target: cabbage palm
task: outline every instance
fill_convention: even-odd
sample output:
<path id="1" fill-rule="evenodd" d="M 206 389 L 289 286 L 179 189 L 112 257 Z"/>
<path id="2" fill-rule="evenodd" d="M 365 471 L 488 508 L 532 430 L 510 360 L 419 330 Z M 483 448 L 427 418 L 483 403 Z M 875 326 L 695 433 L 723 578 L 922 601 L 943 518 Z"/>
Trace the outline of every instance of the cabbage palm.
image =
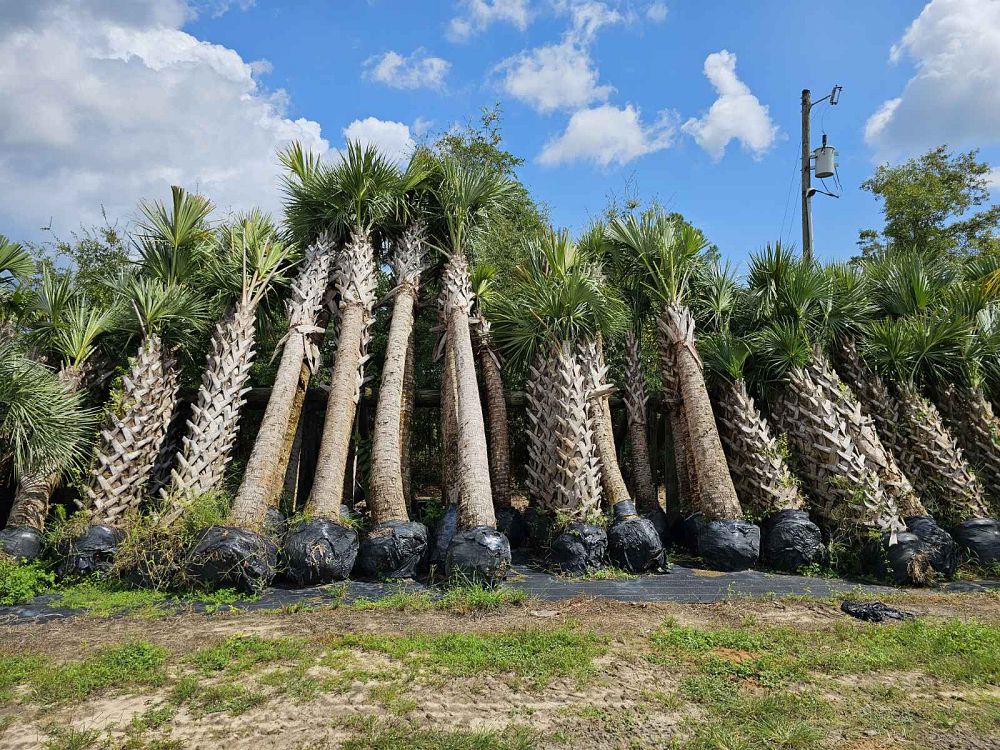
<path id="1" fill-rule="evenodd" d="M 43 271 L 39 289 L 31 305 L 35 325 L 30 338 L 34 346 L 59 364 L 57 378 L 68 395 L 79 396 L 99 338 L 113 328 L 117 317 L 117 310 L 95 307 L 74 285 L 70 275 L 55 276 L 47 267 Z M 29 528 L 41 533 L 44 529 L 50 497 L 61 479 L 61 467 L 55 466 L 22 474 L 8 520 L 8 527 Z"/>
<path id="2" fill-rule="evenodd" d="M 35 263 L 26 249 L 18 243 L 13 242 L 0 233 L 0 344 L 13 334 L 13 318 L 18 306 L 16 302 L 24 281 L 35 272 Z"/>
<path id="3" fill-rule="evenodd" d="M 212 282 L 229 300 L 222 320 L 216 325 L 210 344 L 203 376 L 187 427 L 166 494 L 172 505 L 168 518 L 181 511 L 189 498 L 212 490 L 220 483 L 236 440 L 247 381 L 255 354 L 256 313 L 258 307 L 277 285 L 283 283 L 291 267 L 297 259 L 294 247 L 279 237 L 269 218 L 255 211 L 237 219 L 219 232 L 207 270 Z"/>
<path id="4" fill-rule="evenodd" d="M 645 272 L 645 283 L 655 303 L 665 396 L 671 404 L 671 424 L 674 434 L 678 474 L 686 477 L 687 502 L 709 520 L 740 520 L 743 514 L 728 468 L 716 425 L 703 374 L 703 366 L 695 346 L 695 321 L 687 303 L 691 276 L 706 244 L 700 233 L 688 225 L 677 228 L 662 212 L 651 211 L 640 217 L 630 216 L 613 220 L 607 229 L 611 240 L 635 255 Z"/>
<path id="5" fill-rule="evenodd" d="M 512 182 L 483 168 L 463 166 L 458 160 L 446 156 L 439 161 L 434 190 L 435 199 L 445 231 L 443 252 L 447 259 L 442 276 L 442 300 L 446 342 L 455 361 L 457 448 L 456 462 L 460 489 L 459 528 L 495 527 L 496 522 L 493 504 L 485 426 L 477 381 L 471 333 L 471 317 L 474 301 L 467 252 L 470 235 L 495 211 L 502 207 L 514 189 Z"/>
<path id="6" fill-rule="evenodd" d="M 173 186 L 170 208 L 159 202 L 147 202 L 140 205 L 144 218 L 139 228 L 137 271 L 116 282 L 123 305 L 131 311 L 128 319 L 140 336 L 140 344 L 117 397 L 120 406 L 112 411 L 98 441 L 85 504 L 96 522 L 112 525 L 128 511 L 138 510 L 146 496 L 153 468 L 176 406 L 178 389 L 177 342 L 207 324 L 208 306 L 195 281 L 202 270 L 213 235 L 207 220 L 213 205 L 206 199 Z"/>

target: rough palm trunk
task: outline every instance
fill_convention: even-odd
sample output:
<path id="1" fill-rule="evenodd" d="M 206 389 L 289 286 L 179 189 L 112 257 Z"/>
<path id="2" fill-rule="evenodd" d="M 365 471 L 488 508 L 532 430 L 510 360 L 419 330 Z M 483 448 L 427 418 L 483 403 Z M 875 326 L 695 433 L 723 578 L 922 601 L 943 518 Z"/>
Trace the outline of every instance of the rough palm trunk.
<path id="1" fill-rule="evenodd" d="M 827 521 L 831 528 L 842 528 L 855 535 L 869 529 L 881 532 L 904 529 L 898 509 L 892 498 L 883 491 L 877 475 L 869 466 L 848 433 L 846 425 L 821 388 L 804 368 L 793 368 L 786 377 L 785 385 L 772 403 L 772 414 L 777 429 L 786 434 L 791 448 L 795 451 L 798 465 L 804 475 L 813 507 Z"/>
<path id="2" fill-rule="evenodd" d="M 686 424 L 677 375 L 676 358 L 665 331 L 658 326 L 657 332 L 663 389 L 663 397 L 669 424 L 679 505 L 687 512 L 696 511 L 696 478 L 693 473 L 693 466 L 688 460 L 687 435 Z"/>
<path id="3" fill-rule="evenodd" d="M 123 379 L 120 415 L 111 413 L 107 427 L 101 431 L 96 451 L 96 459 L 86 493 L 88 507 L 95 522 L 113 524 L 129 511 L 138 511 L 146 498 L 152 470 L 168 427 L 175 405 L 179 386 L 177 363 L 173 353 L 155 333 L 145 337 L 129 373 Z"/>
<path id="4" fill-rule="evenodd" d="M 402 442 L 405 427 L 404 410 L 407 359 L 414 322 L 414 310 L 419 290 L 420 275 L 423 269 L 422 233 L 419 228 L 412 228 L 401 240 L 395 254 L 397 287 L 386 347 L 373 433 L 371 477 L 370 481 L 373 523 L 378 524 L 391 520 L 408 521 L 407 498 L 402 465 L 403 449 Z"/>
<path id="5" fill-rule="evenodd" d="M 540 350 L 530 371 L 527 392 L 529 429 L 528 434 L 528 488 L 532 496 L 545 511 L 568 520 L 588 521 L 599 511 L 601 500 L 601 465 L 594 432 L 593 410 L 590 406 L 593 380 L 592 359 L 587 359 L 580 347 L 567 342 L 553 342 Z M 593 345 L 587 348 L 592 356 Z"/>
<path id="6" fill-rule="evenodd" d="M 511 505 L 510 486 L 509 434 L 506 403 L 499 359 L 491 338 L 489 321 L 481 319 L 477 329 L 477 345 L 480 367 L 484 383 L 488 422 L 489 458 L 494 504 L 496 508 L 505 508 Z"/>
<path id="7" fill-rule="evenodd" d="M 303 372 L 307 374 L 318 365 L 318 348 L 310 337 L 322 329 L 317 328 L 317 315 L 323 304 L 332 262 L 332 242 L 325 236 L 309 247 L 301 269 L 292 285 L 292 292 L 288 307 L 289 329 L 282 343 L 282 354 L 269 399 L 230 517 L 232 524 L 253 530 L 259 529 L 269 506 L 280 491 L 288 458 L 284 453 L 292 446 L 287 436 L 298 400 Z"/>
<path id="8" fill-rule="evenodd" d="M 1000 503 L 1000 420 L 995 416 L 992 405 L 980 388 L 960 387 L 950 383 L 941 390 L 936 401 L 946 425 L 957 439 L 960 446 L 971 462 L 986 494 L 996 503 Z"/>
<path id="9" fill-rule="evenodd" d="M 955 439 L 947 429 L 936 407 L 912 385 L 901 385 L 899 389 L 899 408 L 900 420 L 906 432 L 910 448 L 904 460 L 904 470 L 915 478 L 923 496 L 934 506 L 934 515 L 943 517 L 950 526 L 972 518 L 989 517 L 982 486 L 976 474 L 972 471 Z"/>
<path id="10" fill-rule="evenodd" d="M 44 530 L 51 496 L 58 485 L 61 478 L 60 471 L 31 473 L 21 477 L 7 521 L 7 527 L 26 527 L 35 529 L 40 532 Z M 76 393 L 81 389 L 85 374 L 82 369 L 70 366 L 64 366 L 58 373 L 58 378 L 64 389 L 70 393 Z"/>
<path id="11" fill-rule="evenodd" d="M 703 375 L 703 365 L 695 347 L 694 319 L 687 306 L 671 302 L 663 308 L 658 323 L 673 353 L 687 437 L 685 448 L 687 460 L 692 464 L 697 483 L 695 489 L 698 508 L 708 520 L 734 520 L 743 518 L 743 513 L 739 503 L 722 447 Z"/>
<path id="12" fill-rule="evenodd" d="M 332 373 L 323 431 L 314 482 L 307 505 L 307 511 L 319 517 L 335 519 L 339 517 L 355 415 L 360 394 L 367 336 L 372 317 L 376 277 L 373 247 L 366 233 L 357 228 L 343 251 L 343 263 L 339 265 L 336 281 L 340 301 L 337 352 Z"/>
<path id="13" fill-rule="evenodd" d="M 404 496 L 408 513 L 412 513 L 414 500 L 412 485 L 412 474 L 410 456 L 415 393 L 415 347 L 414 342 L 415 334 L 412 329 L 407 344 L 406 362 L 404 371 L 403 400 L 400 431 L 401 450 L 400 465 Z"/>
<path id="14" fill-rule="evenodd" d="M 169 492 L 175 504 L 182 504 L 184 499 L 212 490 L 221 482 L 238 434 L 240 414 L 248 389 L 246 385 L 254 358 L 256 306 L 241 298 L 230 310 L 214 331 L 200 387 L 187 424 L 188 432 L 184 435 L 182 449 L 177 456 L 177 466 L 171 471 L 172 485 Z"/>
<path id="15" fill-rule="evenodd" d="M 782 510 L 797 510 L 803 507 L 804 499 L 766 420 L 756 407 L 746 389 L 745 382 L 741 379 L 734 382 L 726 380 L 719 383 L 716 390 L 717 423 L 738 495 L 758 518 L 765 518 Z"/>
<path id="16" fill-rule="evenodd" d="M 460 252 L 449 257 L 444 274 L 446 333 L 454 350 L 457 402 L 458 463 L 461 496 L 459 526 L 470 528 L 483 526 L 496 527 L 493 505 L 485 427 L 476 374 L 475 361 L 471 338 L 470 319 L 473 300 L 467 259 Z"/>
<path id="17" fill-rule="evenodd" d="M 922 499 L 932 506 L 931 511 L 952 523 L 971 517 L 963 514 L 979 509 L 985 511 L 982 489 L 978 479 L 969 467 L 953 436 L 946 428 L 936 407 L 913 387 L 901 386 L 892 391 L 881 378 L 867 367 L 858 355 L 854 341 L 845 338 L 838 349 L 838 364 L 853 389 L 874 419 L 880 434 L 894 455 L 903 474 L 910 479 Z"/>
<path id="18" fill-rule="evenodd" d="M 602 339 L 598 338 L 595 342 L 588 342 L 583 345 L 582 356 L 593 362 L 591 387 L 592 399 L 590 403 L 596 443 L 601 465 L 601 484 L 605 502 L 610 508 L 620 502 L 632 500 L 621 472 L 615 445 L 608 392 L 610 388 L 606 381 L 608 369 L 604 359 Z"/>
<path id="19" fill-rule="evenodd" d="M 446 339 L 442 367 L 441 391 L 442 463 L 442 478 L 444 499 L 448 506 L 459 506 L 461 493 L 456 463 L 458 447 L 457 398 L 454 352 L 451 346 Z"/>
<path id="20" fill-rule="evenodd" d="M 645 511 L 659 507 L 653 480 L 647 425 L 647 409 L 648 399 L 642 365 L 640 339 L 633 331 L 627 331 L 625 337 L 625 371 L 624 398 L 628 422 L 629 443 L 631 448 L 633 481 L 639 509 Z"/>
<path id="21" fill-rule="evenodd" d="M 868 464 L 878 475 L 883 490 L 892 497 L 904 517 L 928 515 L 926 510 L 908 478 L 899 467 L 893 453 L 885 448 L 871 418 L 863 412 L 856 396 L 840 379 L 823 353 L 816 352 L 808 366 L 813 381 L 822 388 L 828 400 L 843 420 L 849 435 Z"/>

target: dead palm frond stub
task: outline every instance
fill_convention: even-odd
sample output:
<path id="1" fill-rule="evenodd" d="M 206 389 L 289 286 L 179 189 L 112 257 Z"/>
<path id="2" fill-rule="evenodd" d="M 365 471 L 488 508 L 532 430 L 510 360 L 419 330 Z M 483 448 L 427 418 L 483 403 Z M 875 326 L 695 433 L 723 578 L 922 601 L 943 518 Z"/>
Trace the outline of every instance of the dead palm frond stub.
<path id="1" fill-rule="evenodd" d="M 678 476 L 686 479 L 681 484 L 689 510 L 696 514 L 697 546 L 707 564 L 723 569 L 740 569 L 751 567 L 759 557 L 760 531 L 756 525 L 746 521 L 729 471 L 705 382 L 702 362 L 696 347 L 695 319 L 688 304 L 692 277 L 704 263 L 704 251 L 707 244 L 700 232 L 687 224 L 679 224 L 655 208 L 638 217 L 631 215 L 613 220 L 608 227 L 608 235 L 614 243 L 634 254 L 644 273 L 644 282 L 654 303 L 665 397 L 670 405 Z"/>

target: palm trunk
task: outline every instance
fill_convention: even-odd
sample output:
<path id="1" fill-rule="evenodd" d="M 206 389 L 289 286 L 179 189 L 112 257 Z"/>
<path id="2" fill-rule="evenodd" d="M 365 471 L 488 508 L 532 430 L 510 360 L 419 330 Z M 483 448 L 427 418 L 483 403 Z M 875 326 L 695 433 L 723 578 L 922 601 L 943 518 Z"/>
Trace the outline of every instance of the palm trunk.
<path id="1" fill-rule="evenodd" d="M 995 415 L 991 404 L 980 388 L 961 387 L 950 384 L 941 389 L 937 403 L 946 425 L 956 437 L 961 448 L 975 467 L 975 472 L 988 496 L 996 503 L 1000 503 L 1000 422 Z"/>
<path id="2" fill-rule="evenodd" d="M 735 487 L 740 498 L 758 518 L 765 518 L 782 510 L 801 509 L 804 505 L 804 499 L 768 424 L 747 392 L 745 382 L 741 379 L 734 382 L 726 380 L 719 383 L 716 392 L 717 421 L 722 442 L 730 467 Z"/>
<path id="3" fill-rule="evenodd" d="M 390 520 L 408 521 L 406 492 L 403 479 L 402 458 L 403 417 L 405 394 L 404 386 L 408 343 L 412 333 L 414 307 L 417 291 L 413 285 L 406 284 L 396 293 L 386 347 L 373 434 L 371 478 L 372 523 L 380 524 Z"/>
<path id="4" fill-rule="evenodd" d="M 457 398 L 458 466 L 460 474 L 461 500 L 459 512 L 459 526 L 465 528 L 484 526 L 495 527 L 495 517 L 493 505 L 485 427 L 476 374 L 470 327 L 470 314 L 473 300 L 467 260 L 460 252 L 449 257 L 444 276 L 444 285 L 446 292 L 446 307 L 447 335 L 454 348 Z"/>
<path id="5" fill-rule="evenodd" d="M 665 329 L 658 325 L 657 331 L 663 388 L 663 397 L 669 425 L 674 463 L 674 474 L 677 484 L 678 505 L 685 511 L 690 512 L 697 510 L 696 505 L 697 486 L 692 465 L 688 458 L 686 423 L 677 375 L 676 358 Z"/>
<path id="6" fill-rule="evenodd" d="M 507 410 L 502 377 L 498 354 L 493 346 L 489 329 L 489 322 L 483 319 L 477 328 L 478 334 L 477 348 L 479 355 L 480 370 L 484 381 L 488 420 L 489 458 L 492 487 L 495 508 L 506 508 L 511 506 L 510 485 L 509 429 L 507 418 Z"/>
<path id="7" fill-rule="evenodd" d="M 539 352 L 531 371 L 528 384 L 529 452 L 528 476 L 529 490 L 541 508 L 552 515 L 566 520 L 589 521 L 599 512 L 601 501 L 601 463 L 595 438 L 591 402 L 593 378 L 593 345 L 586 346 L 587 354 L 580 346 L 564 342 L 554 342 Z"/>
<path id="8" fill-rule="evenodd" d="M 446 338 L 441 381 L 441 405 L 440 409 L 442 432 L 442 479 L 444 500 L 448 506 L 459 506 L 461 493 L 457 468 L 458 438 L 456 377 L 455 370 L 455 359 L 452 347 Z"/>
<path id="9" fill-rule="evenodd" d="M 246 385 L 254 358 L 256 306 L 241 298 L 232 308 L 213 334 L 205 370 L 188 425 L 188 434 L 183 437 L 183 447 L 177 458 L 177 467 L 171 472 L 172 482 L 170 493 L 175 504 L 182 504 L 183 500 L 212 490 L 221 482 L 238 434 L 241 408 L 245 402 Z"/>
<path id="10" fill-rule="evenodd" d="M 280 491 L 295 430 L 291 428 L 292 440 L 287 437 L 292 421 L 297 422 L 296 404 L 305 392 L 301 385 L 304 376 L 307 383 L 310 371 L 318 365 L 318 348 L 310 337 L 318 331 L 317 315 L 323 303 L 332 265 L 332 247 L 328 238 L 322 238 L 308 248 L 301 270 L 292 286 L 292 296 L 288 307 L 289 329 L 284 340 L 282 354 L 267 406 L 230 515 L 230 521 L 235 525 L 253 530 L 259 530 L 269 506 L 275 501 Z"/>
<path id="11" fill-rule="evenodd" d="M 598 454 L 601 464 L 601 484 L 605 502 L 611 509 L 619 502 L 630 501 L 631 497 L 621 472 L 615 445 L 609 399 L 607 392 L 606 376 L 608 369 L 604 359 L 603 342 L 599 336 L 595 343 L 589 343 L 584 351 L 584 358 L 590 357 L 594 364 L 591 375 L 594 379 L 591 384 L 592 392 L 602 394 L 592 399 L 590 405 Z"/>
<path id="12" fill-rule="evenodd" d="M 30 527 L 40 532 L 44 531 L 51 496 L 59 484 L 61 477 L 60 471 L 53 472 L 38 472 L 22 476 L 7 520 L 7 527 Z M 58 378 L 65 390 L 70 393 L 76 393 L 81 389 L 85 374 L 81 368 L 64 365 L 58 373 Z"/>
<path id="13" fill-rule="evenodd" d="M 110 414 L 108 426 L 101 431 L 96 452 L 96 461 L 91 473 L 91 481 L 86 493 L 89 509 L 95 522 L 113 524 L 129 511 L 138 511 L 146 498 L 152 470 L 167 430 L 176 402 L 179 385 L 176 359 L 157 334 L 150 334 L 143 340 L 130 373 L 123 378 L 122 414 Z"/>
<path id="14" fill-rule="evenodd" d="M 366 233 L 357 227 L 344 251 L 335 282 L 340 298 L 337 353 L 332 374 L 323 432 L 314 482 L 307 505 L 307 512 L 323 518 L 335 519 L 339 517 L 355 416 L 360 393 L 367 335 L 372 317 L 376 277 L 373 247 Z"/>
<path id="15" fill-rule="evenodd" d="M 625 337 L 625 392 L 624 397 L 628 422 L 628 433 L 632 456 L 632 472 L 638 506 L 641 511 L 655 510 L 659 505 L 653 480 L 647 426 L 647 409 L 648 399 L 642 365 L 640 341 L 634 331 L 627 331 Z"/>
<path id="16" fill-rule="evenodd" d="M 688 461 L 693 465 L 696 484 L 697 507 L 708 520 L 742 520 L 743 515 L 725 457 L 704 379 L 702 363 L 695 347 L 694 319 L 686 306 L 673 302 L 663 309 L 659 322 L 673 351 L 687 434 L 686 448 Z"/>
<path id="17" fill-rule="evenodd" d="M 851 438 L 841 416 L 827 398 L 824 391 L 804 368 L 793 368 L 786 377 L 785 385 L 772 403 L 772 413 L 777 430 L 785 433 L 806 480 L 808 492 L 814 508 L 832 529 L 844 529 L 853 536 L 863 536 L 868 529 L 880 532 L 905 529 L 894 500 L 883 491 L 877 475 L 868 465 Z"/>
<path id="18" fill-rule="evenodd" d="M 415 358 L 414 331 L 411 330 L 407 345 L 406 359 L 404 371 L 403 398 L 400 432 L 401 448 L 400 467 L 404 496 L 408 513 L 412 514 L 414 501 L 412 485 L 412 474 L 410 457 L 411 449 L 411 441 L 415 395 Z"/>
<path id="19" fill-rule="evenodd" d="M 904 460 L 904 469 L 917 481 L 923 495 L 932 506 L 935 516 L 940 516 L 951 526 L 969 519 L 989 517 L 982 487 L 976 474 L 972 471 L 955 439 L 945 426 L 940 414 L 932 402 L 921 395 L 914 385 L 899 385 L 900 420 L 907 435 L 909 449 Z"/>
<path id="20" fill-rule="evenodd" d="M 871 418 L 864 414 L 856 396 L 840 379 L 823 353 L 816 351 L 809 365 L 810 374 L 814 382 L 822 388 L 828 400 L 843 420 L 849 435 L 868 464 L 877 474 L 883 489 L 895 502 L 904 517 L 928 515 L 926 510 L 907 476 L 901 471 L 893 454 L 885 448 Z"/>

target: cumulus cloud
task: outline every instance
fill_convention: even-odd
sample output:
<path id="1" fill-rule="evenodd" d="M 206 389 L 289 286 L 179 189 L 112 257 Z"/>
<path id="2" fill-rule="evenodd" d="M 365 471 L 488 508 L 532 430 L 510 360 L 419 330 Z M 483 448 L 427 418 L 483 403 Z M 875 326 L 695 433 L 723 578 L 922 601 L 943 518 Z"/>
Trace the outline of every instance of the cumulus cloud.
<path id="1" fill-rule="evenodd" d="M 752 94 L 749 87 L 736 76 L 736 55 L 726 50 L 708 55 L 704 64 L 704 73 L 718 94 L 717 99 L 701 118 L 690 118 L 682 126 L 682 130 L 693 137 L 698 144 L 716 161 L 721 159 L 729 142 L 737 139 L 744 148 L 758 158 L 772 146 L 778 131 L 770 118 L 767 106 L 761 104 L 757 97 Z"/>
<path id="2" fill-rule="evenodd" d="M 597 102 L 604 102 L 614 90 L 612 86 L 599 83 L 599 73 L 590 56 L 589 47 L 600 28 L 627 20 L 618 11 L 597 0 L 560 0 L 554 4 L 556 12 L 570 16 L 570 25 L 560 42 L 524 51 L 501 62 L 495 69 L 504 75 L 501 84 L 506 93 L 528 104 L 541 113 L 549 113 L 558 109 L 575 109 Z"/>
<path id="3" fill-rule="evenodd" d="M 1000 142 L 1000 3 L 995 0 L 934 0 L 926 5 L 891 51 L 890 62 L 913 59 L 916 71 L 899 96 L 884 103 L 868 120 L 865 130 L 866 141 L 885 155 L 894 152 L 914 152 L 945 142 L 955 145 L 986 145 Z"/>
<path id="4" fill-rule="evenodd" d="M 342 130 L 345 141 L 358 142 L 363 145 L 374 145 L 386 156 L 399 163 L 405 162 L 412 153 L 415 147 L 415 142 L 411 136 L 410 129 L 406 124 L 398 122 L 381 120 L 371 116 L 361 120 L 355 120 Z"/>
<path id="5" fill-rule="evenodd" d="M 666 20 L 668 13 L 668 9 L 666 4 L 662 2 L 654 2 L 647 7 L 646 12 L 646 18 L 653 23 L 660 23 Z"/>
<path id="6" fill-rule="evenodd" d="M 529 24 L 531 17 L 528 0 L 460 0 L 459 4 L 462 8 L 462 14 L 452 18 L 448 25 L 447 36 L 453 41 L 465 41 L 484 31 L 493 24 L 499 22 L 508 23 L 523 31 Z"/>
<path id="7" fill-rule="evenodd" d="M 993 167 L 990 172 L 986 177 L 987 186 L 992 190 L 1000 189 L 1000 167 Z"/>
<path id="8" fill-rule="evenodd" d="M 279 167 L 274 153 L 293 139 L 322 156 L 330 148 L 317 122 L 287 117 L 287 96 L 262 89 L 255 77 L 264 67 L 244 60 L 234 50 L 202 41 L 180 29 L 194 8 L 180 0 L 53 0 L 43 3 L 0 3 L 0 154 L 0 183 L 8 187 L 0 206 L 0 221 L 9 231 L 29 238 L 51 218 L 58 233 L 99 220 L 102 204 L 111 217 L 131 216 L 141 197 L 165 196 L 171 183 L 206 193 L 223 209 L 243 209 L 257 204 L 272 212 L 280 208 Z"/>
<path id="9" fill-rule="evenodd" d="M 398 89 L 411 89 L 424 88 L 439 89 L 443 88 L 445 76 L 450 68 L 450 63 L 442 58 L 427 55 L 424 49 L 418 48 L 408 58 L 394 51 L 387 52 L 383 55 L 370 58 L 364 64 L 365 74 L 368 78 Z"/>
<path id="10" fill-rule="evenodd" d="M 640 156 L 667 148 L 671 143 L 675 134 L 676 117 L 670 112 L 661 112 L 655 123 L 646 126 L 642 123 L 639 110 L 631 104 L 621 108 L 606 104 L 597 107 L 580 110 L 573 114 L 564 133 L 546 143 L 538 159 L 541 164 L 554 165 L 578 161 L 589 161 L 604 168 L 612 164 L 623 165 Z"/>

